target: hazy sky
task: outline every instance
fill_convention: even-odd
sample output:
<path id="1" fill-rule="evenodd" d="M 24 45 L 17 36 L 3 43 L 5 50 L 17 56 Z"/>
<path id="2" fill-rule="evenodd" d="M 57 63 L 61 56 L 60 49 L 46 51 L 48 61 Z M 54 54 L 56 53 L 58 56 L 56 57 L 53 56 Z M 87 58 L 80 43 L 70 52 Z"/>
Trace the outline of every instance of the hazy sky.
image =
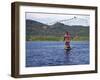
<path id="1" fill-rule="evenodd" d="M 52 14 L 48 13 L 50 14 L 46 13 L 36 13 L 28 12 L 24 15 L 26 15 L 26 19 L 29 19 L 41 22 L 42 23 L 50 25 L 54 24 L 56 22 L 61 22 L 68 25 L 75 25 L 73 24 L 78 25 L 80 25 L 89 26 L 90 24 L 89 20 L 90 22 L 90 16 L 88 15 L 81 15 L 67 14 Z"/>

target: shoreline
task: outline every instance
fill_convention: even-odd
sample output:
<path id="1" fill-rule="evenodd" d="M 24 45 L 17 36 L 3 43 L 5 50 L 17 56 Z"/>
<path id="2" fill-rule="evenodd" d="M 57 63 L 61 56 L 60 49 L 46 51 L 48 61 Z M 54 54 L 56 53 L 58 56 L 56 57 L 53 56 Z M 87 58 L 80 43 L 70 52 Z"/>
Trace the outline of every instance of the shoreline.
<path id="1" fill-rule="evenodd" d="M 64 41 L 25 41 L 28 42 L 66 42 Z M 82 41 L 69 41 L 72 42 L 89 42 L 89 40 L 84 40 Z"/>

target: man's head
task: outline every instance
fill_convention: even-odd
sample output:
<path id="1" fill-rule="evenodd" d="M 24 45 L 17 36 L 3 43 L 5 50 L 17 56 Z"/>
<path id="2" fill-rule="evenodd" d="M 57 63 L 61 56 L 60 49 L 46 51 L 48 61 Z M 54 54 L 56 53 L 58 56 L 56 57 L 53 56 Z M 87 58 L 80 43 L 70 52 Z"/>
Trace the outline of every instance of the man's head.
<path id="1" fill-rule="evenodd" d="M 66 34 L 69 34 L 68 30 L 67 32 L 66 30 Z"/>

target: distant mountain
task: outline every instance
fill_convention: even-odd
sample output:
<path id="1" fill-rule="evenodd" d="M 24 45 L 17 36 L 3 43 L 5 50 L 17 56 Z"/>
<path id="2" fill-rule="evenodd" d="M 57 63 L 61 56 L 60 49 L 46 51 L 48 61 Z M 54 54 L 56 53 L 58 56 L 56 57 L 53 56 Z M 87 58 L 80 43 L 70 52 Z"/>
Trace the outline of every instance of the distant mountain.
<path id="1" fill-rule="evenodd" d="M 26 35 L 43 35 L 40 33 L 44 33 L 44 30 L 49 27 L 48 26 L 48 25 L 42 23 L 32 20 L 26 20 Z"/>
<path id="2" fill-rule="evenodd" d="M 74 26 L 76 25 L 72 26 L 66 25 L 62 23 L 58 22 L 52 25 L 49 25 L 41 23 L 37 21 L 31 20 L 26 20 L 26 35 L 29 36 L 63 36 L 66 31 L 70 32 L 71 35 L 74 36 L 77 34 L 77 35 L 82 36 L 89 36 L 89 26 L 82 26 L 78 25 Z"/>

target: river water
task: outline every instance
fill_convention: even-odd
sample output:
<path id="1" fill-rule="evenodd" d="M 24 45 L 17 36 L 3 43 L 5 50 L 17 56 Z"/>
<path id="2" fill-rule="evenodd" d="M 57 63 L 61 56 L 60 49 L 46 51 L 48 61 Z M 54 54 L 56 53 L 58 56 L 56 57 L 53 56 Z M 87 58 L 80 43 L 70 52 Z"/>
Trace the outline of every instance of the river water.
<path id="1" fill-rule="evenodd" d="M 89 64 L 89 42 L 87 41 L 75 41 L 71 42 L 71 47 L 73 48 L 69 51 L 66 51 L 64 48 L 64 42 L 60 41 L 27 41 L 26 44 L 26 67 L 33 67 L 48 66 L 53 66 L 68 65 L 78 65 L 85 64 Z"/>

